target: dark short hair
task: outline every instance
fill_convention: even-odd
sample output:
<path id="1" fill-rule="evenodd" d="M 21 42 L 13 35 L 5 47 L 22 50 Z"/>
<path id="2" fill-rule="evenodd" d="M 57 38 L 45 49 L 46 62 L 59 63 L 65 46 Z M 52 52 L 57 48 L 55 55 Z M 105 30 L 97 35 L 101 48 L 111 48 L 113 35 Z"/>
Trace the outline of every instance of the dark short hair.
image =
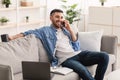
<path id="1" fill-rule="evenodd" d="M 56 12 L 64 13 L 63 12 L 61 9 L 53 9 L 50 13 L 50 15 L 54 14 Z"/>

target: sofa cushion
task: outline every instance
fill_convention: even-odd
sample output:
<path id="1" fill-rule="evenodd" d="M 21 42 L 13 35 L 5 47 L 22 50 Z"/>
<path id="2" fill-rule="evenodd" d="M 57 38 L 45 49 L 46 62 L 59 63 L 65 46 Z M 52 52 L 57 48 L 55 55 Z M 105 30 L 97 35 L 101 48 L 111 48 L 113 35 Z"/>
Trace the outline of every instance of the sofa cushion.
<path id="1" fill-rule="evenodd" d="M 74 72 L 72 72 L 66 75 L 59 75 L 59 74 L 55 74 L 55 75 L 53 74 L 53 76 L 51 76 L 52 78 L 51 80 L 80 80 L 80 78 L 78 74 Z M 52 74 L 51 75 L 52 75 Z"/>
<path id="2" fill-rule="evenodd" d="M 29 35 L 25 37 L 24 37 L 9 41 L 10 42 L 1 42 L 0 45 L 0 52 L 1 50 L 0 55 L 0 64 L 9 65 L 10 65 L 13 70 L 14 75 L 16 73 L 18 73 L 22 71 L 21 68 L 22 70 L 21 65 L 21 61 L 38 61 L 38 48 L 36 39 L 34 35 Z"/>
<path id="3" fill-rule="evenodd" d="M 120 75 L 119 77 L 120 71 L 120 69 L 118 69 L 112 72 L 107 75 L 107 80 L 120 80 Z"/>
<path id="4" fill-rule="evenodd" d="M 114 64 L 116 62 L 116 58 L 115 55 L 111 54 L 109 54 L 109 64 Z"/>
<path id="5" fill-rule="evenodd" d="M 51 73 L 51 80 L 80 80 L 80 78 L 77 73 L 73 72 L 66 75 L 62 75 L 56 74 Z M 23 76 L 22 73 L 18 73 L 14 75 L 14 80 L 22 80 L 23 79 L 22 76 Z"/>
<path id="6" fill-rule="evenodd" d="M 100 51 L 101 43 L 101 39 L 103 31 L 92 31 L 90 32 L 78 32 L 78 39 L 80 40 L 81 50 L 85 50 L 96 51 Z"/>
<path id="7" fill-rule="evenodd" d="M 37 39 L 38 45 L 39 57 L 39 61 L 44 62 L 49 62 L 48 56 L 46 51 L 40 39 Z"/>

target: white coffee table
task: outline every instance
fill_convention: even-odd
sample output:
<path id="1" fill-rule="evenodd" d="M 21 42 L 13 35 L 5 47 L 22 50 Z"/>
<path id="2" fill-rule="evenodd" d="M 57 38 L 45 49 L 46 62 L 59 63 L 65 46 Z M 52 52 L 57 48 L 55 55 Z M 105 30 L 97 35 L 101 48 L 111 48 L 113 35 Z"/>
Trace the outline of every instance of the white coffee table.
<path id="1" fill-rule="evenodd" d="M 109 74 L 108 73 L 107 80 L 120 80 L 120 69 L 118 69 L 114 71 Z"/>

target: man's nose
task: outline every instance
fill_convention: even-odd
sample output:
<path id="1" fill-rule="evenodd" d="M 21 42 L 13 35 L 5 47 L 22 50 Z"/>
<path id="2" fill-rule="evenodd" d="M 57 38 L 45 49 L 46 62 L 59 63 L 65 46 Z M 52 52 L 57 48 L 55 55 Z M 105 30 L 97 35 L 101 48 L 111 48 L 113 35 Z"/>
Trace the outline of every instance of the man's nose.
<path id="1" fill-rule="evenodd" d="M 58 19 L 62 22 L 65 20 L 62 19 Z"/>

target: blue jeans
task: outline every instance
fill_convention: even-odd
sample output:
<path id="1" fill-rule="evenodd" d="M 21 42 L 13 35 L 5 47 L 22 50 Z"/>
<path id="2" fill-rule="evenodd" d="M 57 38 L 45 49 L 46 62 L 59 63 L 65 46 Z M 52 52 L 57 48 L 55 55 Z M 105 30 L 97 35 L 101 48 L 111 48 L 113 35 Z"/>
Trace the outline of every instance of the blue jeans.
<path id="1" fill-rule="evenodd" d="M 105 73 L 108 65 L 109 59 L 109 57 L 106 52 L 101 52 L 87 51 L 83 51 L 78 54 L 68 59 L 61 64 L 63 67 L 67 67 L 72 69 L 77 73 L 78 73 L 79 76 L 84 80 L 103 80 L 104 76 Z M 97 64 L 96 73 L 94 77 L 92 77 L 91 73 L 90 73 L 86 67 L 86 66 L 90 66 L 95 64 Z"/>

